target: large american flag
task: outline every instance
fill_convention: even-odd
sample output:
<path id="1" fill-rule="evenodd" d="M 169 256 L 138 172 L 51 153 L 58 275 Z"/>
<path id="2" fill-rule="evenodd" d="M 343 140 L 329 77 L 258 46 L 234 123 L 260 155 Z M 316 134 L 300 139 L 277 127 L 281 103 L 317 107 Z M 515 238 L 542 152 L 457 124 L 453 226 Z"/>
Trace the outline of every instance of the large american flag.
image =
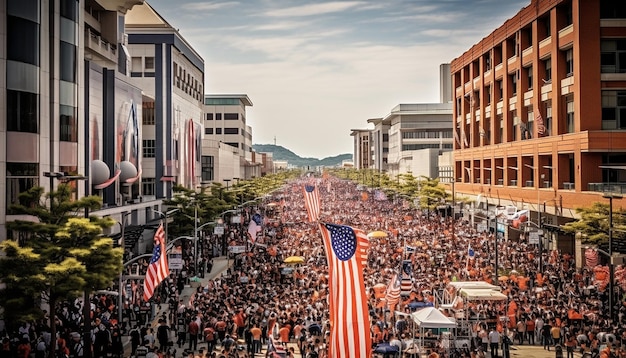
<path id="1" fill-rule="evenodd" d="M 363 270 L 367 262 L 367 251 L 369 247 L 369 240 L 363 231 L 347 226 L 325 223 L 320 223 L 320 230 L 322 235 L 329 268 L 329 306 L 331 326 L 330 338 L 328 348 L 328 356 L 336 358 L 363 358 L 370 357 L 371 353 L 370 321 L 368 312 L 367 295 L 364 285 Z"/>
<path id="2" fill-rule="evenodd" d="M 155 288 L 166 278 L 169 276 L 169 268 L 167 260 L 167 255 L 165 251 L 165 236 L 162 223 L 155 232 L 154 241 L 154 247 L 153 252 L 144 281 L 144 300 L 147 301 L 153 296 Z"/>
<path id="3" fill-rule="evenodd" d="M 385 299 L 389 308 L 392 312 L 394 311 L 396 306 L 400 299 L 401 291 L 401 287 L 400 276 L 396 273 L 394 275 L 387 288 L 386 293 Z"/>
<path id="4" fill-rule="evenodd" d="M 316 185 L 304 185 L 304 194 L 305 204 L 308 215 L 309 222 L 315 222 L 319 219 L 320 211 L 320 200 L 319 193 L 318 189 Z"/>

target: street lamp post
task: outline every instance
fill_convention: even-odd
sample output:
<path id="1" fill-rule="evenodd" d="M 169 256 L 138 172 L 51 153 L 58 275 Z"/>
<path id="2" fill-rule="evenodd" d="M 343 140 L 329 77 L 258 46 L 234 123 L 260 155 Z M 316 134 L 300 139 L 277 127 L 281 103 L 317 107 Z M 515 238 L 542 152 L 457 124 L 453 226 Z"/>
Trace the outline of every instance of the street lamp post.
<path id="1" fill-rule="evenodd" d="M 167 244 L 168 234 L 168 221 L 167 219 L 169 215 L 174 213 L 181 210 L 179 209 L 181 208 L 174 208 L 174 209 L 164 212 L 154 209 L 150 209 L 154 212 L 158 214 L 163 218 L 164 222 L 164 228 L 165 240 Z"/>
<path id="2" fill-rule="evenodd" d="M 613 319 L 614 307 L 614 269 L 612 251 L 613 247 L 612 243 L 613 235 L 613 199 L 620 199 L 623 197 L 621 195 L 613 194 L 604 194 L 603 198 L 609 198 L 609 218 L 608 241 L 609 271 L 609 298 L 608 296 L 609 314 L 610 318 Z"/>
<path id="3" fill-rule="evenodd" d="M 121 331 L 123 320 L 123 299 L 122 295 L 123 289 L 123 276 L 124 270 L 123 268 L 121 273 L 120 273 L 118 285 L 119 292 L 118 297 L 118 318 L 120 330 Z M 120 244 L 124 253 L 125 250 L 125 239 L 124 235 L 125 233 L 126 221 L 131 212 L 122 212 L 122 218 L 120 232 Z"/>

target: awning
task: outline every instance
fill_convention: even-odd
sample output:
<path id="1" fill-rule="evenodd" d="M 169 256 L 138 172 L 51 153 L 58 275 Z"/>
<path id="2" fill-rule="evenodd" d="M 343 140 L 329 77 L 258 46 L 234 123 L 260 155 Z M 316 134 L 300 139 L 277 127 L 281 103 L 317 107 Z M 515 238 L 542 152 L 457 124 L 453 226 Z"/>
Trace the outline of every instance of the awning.
<path id="1" fill-rule="evenodd" d="M 475 300 L 479 300 L 500 301 L 507 300 L 507 296 L 498 291 L 487 289 L 476 289 L 464 288 L 459 291 L 459 295 L 470 301 Z"/>

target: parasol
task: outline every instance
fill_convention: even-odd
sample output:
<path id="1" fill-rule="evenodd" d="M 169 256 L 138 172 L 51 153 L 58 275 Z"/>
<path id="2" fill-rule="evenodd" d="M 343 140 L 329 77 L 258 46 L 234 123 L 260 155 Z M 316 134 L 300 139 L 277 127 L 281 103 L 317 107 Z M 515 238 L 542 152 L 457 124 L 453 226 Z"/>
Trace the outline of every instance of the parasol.
<path id="1" fill-rule="evenodd" d="M 300 256 L 290 256 L 285 259 L 284 258 L 284 263 L 291 264 L 300 264 L 304 263 L 304 257 Z"/>
<path id="2" fill-rule="evenodd" d="M 387 233 L 383 231 L 372 231 L 374 232 L 370 232 L 367 236 L 369 238 L 384 238 L 388 237 Z"/>

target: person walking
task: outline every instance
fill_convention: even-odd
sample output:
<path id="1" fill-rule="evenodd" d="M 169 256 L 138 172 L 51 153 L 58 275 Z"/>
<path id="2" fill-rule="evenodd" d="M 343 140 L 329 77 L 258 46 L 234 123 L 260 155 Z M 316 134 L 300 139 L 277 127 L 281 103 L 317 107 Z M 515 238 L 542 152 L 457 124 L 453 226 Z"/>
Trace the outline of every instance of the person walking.
<path id="1" fill-rule="evenodd" d="M 189 322 L 187 331 L 189 334 L 189 341 L 188 350 L 191 350 L 195 352 L 197 350 L 198 336 L 200 328 L 199 327 L 197 320 L 194 319 Z"/>
<path id="2" fill-rule="evenodd" d="M 494 326 L 489 333 L 488 338 L 489 339 L 491 356 L 493 358 L 498 357 L 498 349 L 500 341 L 500 334 L 496 329 Z"/>

